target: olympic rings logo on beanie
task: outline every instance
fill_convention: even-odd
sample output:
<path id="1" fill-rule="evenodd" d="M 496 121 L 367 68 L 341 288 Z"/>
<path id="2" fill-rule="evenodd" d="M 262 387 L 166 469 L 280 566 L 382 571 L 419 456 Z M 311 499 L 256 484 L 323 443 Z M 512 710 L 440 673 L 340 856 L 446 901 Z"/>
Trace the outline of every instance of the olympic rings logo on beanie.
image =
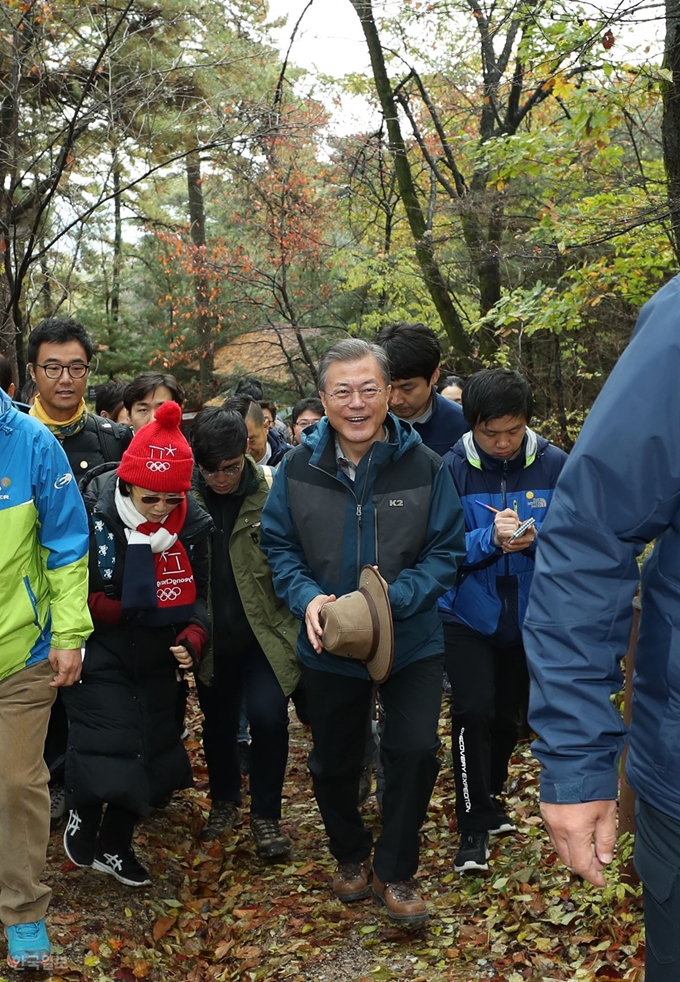
<path id="1" fill-rule="evenodd" d="M 156 412 L 154 420 L 141 428 L 135 435 L 130 445 L 123 455 L 117 472 L 120 479 L 127 483 L 153 491 L 169 493 L 190 490 L 194 462 L 190 446 L 180 429 L 181 407 L 172 400 L 162 404 Z"/>

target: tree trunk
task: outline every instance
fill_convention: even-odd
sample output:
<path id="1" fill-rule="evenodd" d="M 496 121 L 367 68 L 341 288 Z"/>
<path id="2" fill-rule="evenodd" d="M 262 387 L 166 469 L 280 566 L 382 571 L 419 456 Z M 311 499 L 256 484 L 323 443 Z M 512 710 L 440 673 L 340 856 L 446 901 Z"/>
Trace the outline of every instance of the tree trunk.
<path id="1" fill-rule="evenodd" d="M 213 320 L 210 309 L 210 298 L 209 281 L 205 266 L 206 241 L 204 200 L 202 190 L 200 163 L 198 151 L 186 156 L 191 241 L 193 248 L 193 271 L 197 326 L 197 333 L 199 341 L 199 379 L 200 397 L 203 402 L 209 398 L 214 368 L 214 344 L 212 336 L 212 326 Z"/>
<path id="2" fill-rule="evenodd" d="M 13 379 L 18 389 L 22 386 L 25 379 L 25 364 L 19 364 L 18 354 L 17 334 L 11 310 L 11 304 L 4 288 L 3 278 L 0 276 L 0 353 L 7 358 L 11 365 Z"/>
<path id="3" fill-rule="evenodd" d="M 452 345 L 460 356 L 472 356 L 472 344 L 465 332 L 464 326 L 452 300 L 448 286 L 435 258 L 432 236 L 428 229 L 411 171 L 398 117 L 397 105 L 386 68 L 383 51 L 373 15 L 371 0 L 350 0 L 359 16 L 369 52 L 376 89 L 386 123 L 390 150 L 394 157 L 395 168 L 401 197 L 414 241 L 416 255 L 426 287 L 438 312 L 443 326 Z"/>
<path id="4" fill-rule="evenodd" d="M 120 166 L 117 149 L 114 148 L 113 158 L 114 222 L 113 262 L 110 313 L 111 322 L 113 329 L 118 324 L 120 305 L 120 287 L 122 256 L 122 234 Z"/>
<path id="5" fill-rule="evenodd" d="M 665 0 L 666 20 L 666 31 L 664 61 L 664 67 L 672 72 L 673 81 L 662 81 L 663 112 L 662 127 L 664 161 L 668 186 L 668 195 L 671 225 L 671 236 L 676 258 L 680 262 L 680 0 Z"/>

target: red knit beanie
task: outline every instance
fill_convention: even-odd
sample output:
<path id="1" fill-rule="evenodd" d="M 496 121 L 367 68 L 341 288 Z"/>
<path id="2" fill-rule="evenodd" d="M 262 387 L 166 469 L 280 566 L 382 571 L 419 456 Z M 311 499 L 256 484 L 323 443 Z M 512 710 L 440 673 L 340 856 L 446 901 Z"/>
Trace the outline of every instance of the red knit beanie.
<path id="1" fill-rule="evenodd" d="M 117 471 L 119 478 L 128 484 L 152 491 L 167 493 L 186 491 L 190 489 L 194 462 L 189 444 L 181 432 L 179 425 L 181 421 L 181 408 L 175 401 L 167 401 L 159 407 L 152 422 L 145 425 L 136 433 L 130 445 L 123 455 Z"/>

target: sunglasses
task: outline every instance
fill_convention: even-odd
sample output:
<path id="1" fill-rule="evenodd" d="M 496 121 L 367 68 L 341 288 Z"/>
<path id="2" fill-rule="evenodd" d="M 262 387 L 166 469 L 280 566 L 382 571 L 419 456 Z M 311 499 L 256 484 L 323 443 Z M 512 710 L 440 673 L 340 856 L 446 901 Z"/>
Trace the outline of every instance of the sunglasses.
<path id="1" fill-rule="evenodd" d="M 173 506 L 180 505 L 185 499 L 185 495 L 180 495 L 176 496 L 172 495 L 158 495 L 148 494 L 146 495 L 140 495 L 140 501 L 146 505 L 151 505 L 163 502 L 168 505 Z"/>

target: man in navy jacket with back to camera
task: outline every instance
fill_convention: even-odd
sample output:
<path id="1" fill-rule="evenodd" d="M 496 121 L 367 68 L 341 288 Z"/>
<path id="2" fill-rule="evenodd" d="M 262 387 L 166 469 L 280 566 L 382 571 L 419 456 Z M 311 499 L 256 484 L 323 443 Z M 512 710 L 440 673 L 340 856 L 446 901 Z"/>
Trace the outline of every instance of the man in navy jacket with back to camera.
<path id="1" fill-rule="evenodd" d="M 337 899 L 347 903 L 364 898 L 372 891 L 394 922 L 407 924 L 426 920 L 429 914 L 413 880 L 419 861 L 419 834 L 439 768 L 437 731 L 442 687 L 442 632 L 437 613 L 437 598 L 455 582 L 456 568 L 463 551 L 462 509 L 448 472 L 437 455 L 424 446 L 417 432 L 387 412 L 390 389 L 389 363 L 382 348 L 357 339 L 346 339 L 331 347 L 321 358 L 318 382 L 326 416 L 302 434 L 302 444 L 283 457 L 262 515 L 261 545 L 269 561 L 276 592 L 302 622 L 298 642 L 315 748 L 310 761 L 315 793 L 338 869 L 332 886 Z M 387 712 L 381 746 L 385 765 L 384 822 L 371 865 L 372 836 L 361 820 L 357 803 L 372 685 L 365 663 L 328 652 L 323 648 L 322 607 L 357 589 L 363 565 L 377 566 L 385 582 L 394 625 L 394 667 L 379 689 Z"/>
<path id="2" fill-rule="evenodd" d="M 619 712 L 609 697 L 622 687 L 620 662 L 628 647 L 632 617 L 631 603 L 639 582 L 638 557 L 650 540 L 656 543 L 642 570 L 640 630 L 635 658 L 634 692 L 627 773 L 638 800 L 635 865 L 643 883 L 646 931 L 646 982 L 676 982 L 680 976 L 680 335 L 679 323 L 680 278 L 674 278 L 644 306 L 631 341 L 596 400 L 559 481 L 549 516 L 541 533 L 534 582 L 525 624 L 525 641 L 531 678 L 530 723 L 538 735 L 534 750 L 541 763 L 541 811 L 561 860 L 591 883 L 604 884 L 603 868 L 611 861 L 616 837 L 617 761 L 627 735 Z"/>
<path id="3" fill-rule="evenodd" d="M 528 682 L 521 632 L 534 566 L 536 535 L 541 526 L 567 454 L 528 428 L 534 410 L 530 385 L 519 373 L 500 368 L 476 372 L 463 389 L 463 410 L 471 428 L 445 457 L 464 508 L 466 528 L 466 556 L 455 587 L 439 601 L 440 613 L 444 622 L 445 661 L 452 688 L 452 754 L 456 793 L 456 812 L 461 841 L 453 866 L 457 872 L 487 870 L 489 835 L 515 831 L 515 827 L 500 801 L 518 734 L 518 718 L 526 700 Z M 522 536 L 512 538 L 527 518 L 534 521 Z"/>

